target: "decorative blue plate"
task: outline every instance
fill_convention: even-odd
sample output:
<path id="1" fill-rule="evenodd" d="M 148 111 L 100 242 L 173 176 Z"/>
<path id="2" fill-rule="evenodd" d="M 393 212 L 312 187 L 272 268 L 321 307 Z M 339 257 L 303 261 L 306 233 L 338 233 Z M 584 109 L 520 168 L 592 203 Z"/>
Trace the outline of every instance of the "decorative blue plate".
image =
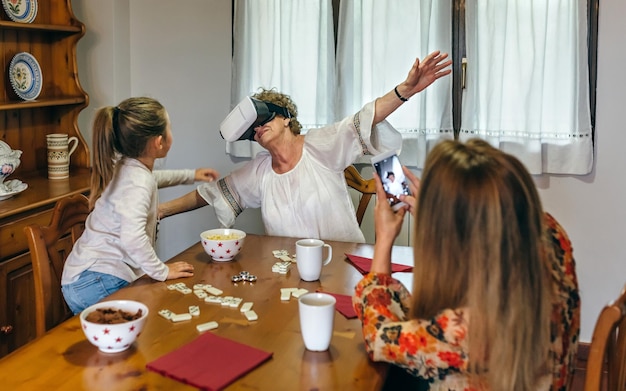
<path id="1" fill-rule="evenodd" d="M 37 0 L 2 0 L 3 7 L 9 18 L 15 22 L 24 23 L 31 23 L 35 18 L 37 14 L 38 5 Z"/>
<path id="2" fill-rule="evenodd" d="M 42 76 L 39 64 L 35 58 L 30 53 L 22 52 L 15 55 L 11 61 L 9 67 L 9 79 L 14 90 L 19 97 L 25 100 L 35 100 L 39 95 L 42 88 Z"/>

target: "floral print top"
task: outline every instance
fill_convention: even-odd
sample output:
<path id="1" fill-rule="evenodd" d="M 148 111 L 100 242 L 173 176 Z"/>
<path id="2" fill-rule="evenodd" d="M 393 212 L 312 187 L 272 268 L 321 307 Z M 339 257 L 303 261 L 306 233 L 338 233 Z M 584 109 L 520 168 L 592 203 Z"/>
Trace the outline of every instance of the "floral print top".
<path id="1" fill-rule="evenodd" d="M 408 314 L 412 296 L 398 280 L 386 274 L 369 273 L 357 284 L 353 298 L 353 305 L 362 324 L 366 348 L 372 360 L 389 362 L 401 367 L 414 376 L 430 383 L 430 389 L 460 390 L 469 391 L 473 389 L 467 382 L 468 354 L 467 334 L 470 315 L 467 308 L 444 309 L 431 319 L 409 319 Z M 580 300 L 571 243 L 565 231 L 553 217 L 546 213 L 545 220 L 555 254 L 551 272 L 555 296 L 551 325 L 551 356 L 553 363 L 551 390 L 566 390 L 572 378 L 576 356 L 580 326 Z"/>

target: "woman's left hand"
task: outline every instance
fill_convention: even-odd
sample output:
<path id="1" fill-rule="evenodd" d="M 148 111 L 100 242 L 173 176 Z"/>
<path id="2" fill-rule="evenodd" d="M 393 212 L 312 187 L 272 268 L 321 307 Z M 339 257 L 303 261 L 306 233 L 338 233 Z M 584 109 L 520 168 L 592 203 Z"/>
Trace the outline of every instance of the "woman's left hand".
<path id="1" fill-rule="evenodd" d="M 394 212 L 387 199 L 386 194 L 379 176 L 374 172 L 374 177 L 376 185 L 376 199 L 374 215 L 375 219 L 375 239 L 374 252 L 370 272 L 391 275 L 391 256 L 393 244 L 402 227 L 404 216 L 406 212 L 406 206 Z"/>
<path id="2" fill-rule="evenodd" d="M 452 60 L 446 60 L 449 54 L 438 51 L 434 51 L 427 56 L 420 62 L 419 58 L 416 59 L 405 81 L 397 87 L 400 94 L 405 97 L 408 98 L 430 86 L 436 80 L 451 73 L 450 65 L 452 64 Z"/>

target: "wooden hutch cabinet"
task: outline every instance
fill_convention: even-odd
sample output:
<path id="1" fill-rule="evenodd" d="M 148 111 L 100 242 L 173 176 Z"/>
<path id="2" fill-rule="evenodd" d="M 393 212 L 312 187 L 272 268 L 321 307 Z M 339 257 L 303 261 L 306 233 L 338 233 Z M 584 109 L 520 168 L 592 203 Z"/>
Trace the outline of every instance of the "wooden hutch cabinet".
<path id="1" fill-rule="evenodd" d="M 88 96 L 82 89 L 77 75 L 76 46 L 78 41 L 85 34 L 85 27 L 73 14 L 70 0 L 37 0 L 37 17 L 30 23 L 13 22 L 4 10 L 0 10 L 0 53 L 4 75 L 0 81 L 0 138 L 13 149 L 22 150 L 21 165 L 5 180 L 18 179 L 29 185 L 26 190 L 10 198 L 0 201 L 0 357 L 7 354 L 35 337 L 34 316 L 34 293 L 31 263 L 23 227 L 31 223 L 48 224 L 52 210 L 57 200 L 72 194 L 89 192 L 90 156 L 88 147 L 77 126 L 78 113 L 88 105 Z M 9 66 L 13 57 L 19 52 L 28 52 L 36 58 L 41 68 L 42 86 L 41 92 L 36 99 L 27 101 L 20 99 L 14 91 L 9 80 Z M 70 179 L 47 180 L 47 167 L 46 135 L 52 133 L 66 133 L 79 139 L 78 146 L 70 159 Z"/>

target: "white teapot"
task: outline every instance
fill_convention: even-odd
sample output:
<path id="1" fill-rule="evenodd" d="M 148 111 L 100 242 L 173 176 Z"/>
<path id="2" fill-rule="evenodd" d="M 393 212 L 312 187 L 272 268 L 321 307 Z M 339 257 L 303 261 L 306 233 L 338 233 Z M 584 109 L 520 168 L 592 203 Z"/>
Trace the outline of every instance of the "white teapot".
<path id="1" fill-rule="evenodd" d="M 6 143 L 0 140 L 0 193 L 9 191 L 4 183 L 3 183 L 5 179 L 17 169 L 20 164 L 20 158 L 22 154 L 22 150 L 12 150 L 10 146 Z"/>

